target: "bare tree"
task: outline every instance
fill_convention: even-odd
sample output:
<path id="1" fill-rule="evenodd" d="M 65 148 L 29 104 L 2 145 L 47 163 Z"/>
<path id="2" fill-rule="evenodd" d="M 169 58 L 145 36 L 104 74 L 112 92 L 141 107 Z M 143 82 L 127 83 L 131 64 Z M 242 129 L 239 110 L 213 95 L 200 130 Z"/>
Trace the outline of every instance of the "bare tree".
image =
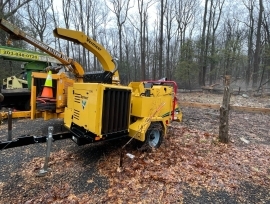
<path id="1" fill-rule="evenodd" d="M 129 38 L 130 38 L 131 34 L 132 34 L 131 32 L 132 28 L 128 27 L 124 27 L 124 32 L 123 37 L 124 37 L 123 41 L 125 54 L 126 59 L 124 60 L 125 62 L 125 66 L 127 70 L 126 75 L 122 76 L 121 74 L 121 81 L 126 84 L 131 81 L 130 80 L 131 75 L 130 72 L 131 56 L 130 56 L 132 53 L 132 44 Z"/>
<path id="2" fill-rule="evenodd" d="M 119 39 L 119 61 L 120 61 L 119 65 L 119 69 L 123 68 L 121 67 L 123 62 L 122 45 L 122 38 L 123 26 L 126 21 L 128 12 L 128 11 L 134 6 L 130 5 L 130 0 L 123 1 L 121 0 L 109 0 L 109 1 L 113 6 L 114 7 L 110 10 L 115 14 L 116 18 L 118 31 Z"/>
<path id="3" fill-rule="evenodd" d="M 138 0 L 138 8 L 140 16 L 140 27 L 139 31 L 140 35 L 140 46 L 141 70 L 141 79 L 144 80 L 146 79 L 146 67 L 145 60 L 146 50 L 145 52 L 146 46 L 146 37 L 145 30 L 146 32 L 147 15 L 147 6 L 145 9 L 144 1 L 142 0 Z"/>
<path id="4" fill-rule="evenodd" d="M 159 78 L 160 78 L 164 77 L 162 76 L 163 72 L 163 40 L 164 42 L 163 37 L 163 30 L 164 15 L 166 10 L 167 4 L 167 0 L 165 0 L 165 3 L 164 0 L 161 0 L 160 3 L 160 25 L 159 42 Z"/>
<path id="5" fill-rule="evenodd" d="M 70 22 L 71 24 L 70 19 L 71 21 L 70 16 L 72 12 L 71 3 L 73 2 L 69 0 L 62 0 L 62 9 L 64 24 L 65 28 L 69 29 L 70 27 Z M 67 40 L 65 48 L 65 53 L 68 55 L 66 56 L 70 56 L 70 42 L 68 41 Z M 58 41 L 59 45 L 59 49 L 61 50 L 60 41 L 59 39 Z"/>
<path id="6" fill-rule="evenodd" d="M 22 22 L 20 18 L 16 18 L 16 16 L 14 16 L 19 10 L 23 8 L 24 5 L 32 1 L 33 0 L 1 0 L 0 3 L 0 18 L 5 18 L 5 19 L 9 18 L 9 20 L 13 23 L 17 25 L 19 24 L 22 25 Z M 6 33 L 1 30 L 0 31 L 0 44 L 4 45 L 7 43 L 6 40 Z M 22 47 L 22 43 L 15 42 L 17 43 L 15 44 L 20 44 Z"/>
<path id="7" fill-rule="evenodd" d="M 216 61 L 215 57 L 216 53 L 215 41 L 216 37 L 216 31 L 218 27 L 220 20 L 222 12 L 222 10 L 225 0 L 217 0 L 219 1 L 215 1 L 212 5 L 211 14 L 213 16 L 211 24 L 212 24 L 212 28 L 211 43 L 211 54 L 210 69 L 210 73 L 209 80 L 210 86 L 213 82 L 213 79 L 215 75 L 214 73 L 215 69 Z"/>
<path id="8" fill-rule="evenodd" d="M 154 26 L 155 24 L 154 28 L 155 30 L 154 35 L 153 50 L 153 54 L 152 58 L 153 58 L 152 72 L 152 76 L 153 80 L 157 79 L 159 77 L 158 74 L 159 53 L 159 40 L 158 42 L 159 37 L 158 34 L 159 36 L 158 30 L 159 24 L 158 26 L 158 22 L 156 19 Z"/>
<path id="9" fill-rule="evenodd" d="M 178 26 L 177 29 L 178 36 L 180 37 L 180 46 L 182 46 L 185 41 L 186 35 L 186 31 L 189 25 L 192 21 L 193 20 L 195 15 L 196 15 L 196 9 L 198 6 L 198 5 L 197 1 L 183 0 L 179 1 L 175 1 L 175 6 L 176 10 L 175 10 L 177 26 Z"/>
<path id="10" fill-rule="evenodd" d="M 51 1 L 49 0 L 43 0 L 41 1 L 37 0 L 33 0 L 32 2 L 27 4 L 26 8 L 27 12 L 27 16 L 25 17 L 29 22 L 31 26 L 31 32 L 34 36 L 35 37 L 39 37 L 40 41 L 43 42 L 46 38 L 46 30 L 52 21 L 52 19 L 48 11 L 51 7 Z M 24 16 L 23 13 L 22 16 Z"/>
<path id="11" fill-rule="evenodd" d="M 132 59 L 132 66 L 131 64 L 132 69 L 130 71 L 131 76 L 130 79 L 135 81 L 139 80 L 140 67 L 139 63 L 140 59 L 138 52 L 139 53 L 137 45 L 139 41 L 138 38 L 138 33 L 135 27 L 133 25 L 133 29 L 131 29 L 132 49 L 132 54 L 133 52 Z"/>
<path id="12" fill-rule="evenodd" d="M 89 15 L 88 8 L 89 1 L 91 5 L 91 1 L 83 0 L 78 0 L 75 5 L 76 5 L 76 9 L 74 10 L 80 11 L 77 13 L 78 17 L 78 25 L 80 29 L 79 30 L 85 33 L 86 33 L 87 22 L 89 22 Z M 88 67 L 87 64 L 86 53 L 86 49 L 82 47 L 79 47 L 80 52 L 82 52 L 82 54 L 80 54 L 80 62 L 85 68 Z"/>
<path id="13" fill-rule="evenodd" d="M 87 23 L 87 27 L 86 32 L 89 37 L 91 35 L 92 38 L 97 41 L 100 36 L 101 32 L 102 33 L 105 35 L 106 35 L 106 25 L 109 20 L 108 9 L 103 3 L 102 1 L 98 0 L 93 0 L 95 1 L 90 1 L 92 2 L 88 4 L 87 9 L 88 10 L 87 15 L 89 20 Z M 93 67 L 94 71 L 98 70 L 98 65 L 96 57 L 95 56 L 93 62 Z M 89 54 L 90 54 L 88 51 L 88 59 L 90 58 Z M 102 26 L 103 25 L 105 26 L 103 29 Z"/>
<path id="14" fill-rule="evenodd" d="M 58 12 L 55 11 L 54 4 L 54 0 L 51 0 L 51 6 L 52 16 L 52 20 L 54 25 L 54 29 L 55 28 L 59 27 L 60 21 L 59 17 Z M 61 51 L 60 40 L 59 38 L 56 38 L 54 42 L 55 43 L 55 47 L 59 50 Z"/>
<path id="15" fill-rule="evenodd" d="M 3 18 L 8 18 L 13 15 L 22 7 L 26 4 L 32 1 L 32 0 L 1 0 L 0 3 L 0 17 Z"/>
<path id="16" fill-rule="evenodd" d="M 201 41 L 200 46 L 200 53 L 199 64 L 200 68 L 199 75 L 199 84 L 205 86 L 205 82 L 206 68 L 206 59 L 205 52 L 207 44 L 206 43 L 206 36 L 207 20 L 208 4 L 209 0 L 205 0 L 204 12 L 203 19 L 203 25 Z"/>
<path id="17" fill-rule="evenodd" d="M 248 87 L 250 82 L 252 70 L 253 60 L 253 44 L 254 26 L 254 0 L 250 0 L 252 1 L 248 1 L 248 4 L 243 1 L 244 6 L 248 9 L 249 15 L 249 22 L 246 24 L 244 25 L 247 25 L 249 29 L 248 32 L 248 62 L 246 72 L 246 86 Z"/>
<path id="18" fill-rule="evenodd" d="M 259 89 L 263 84 L 264 74 L 268 75 L 267 76 L 266 81 L 264 84 L 266 84 L 270 85 L 270 68 L 269 70 L 270 62 L 270 30 L 269 26 L 270 22 L 270 6 L 268 12 L 269 13 L 264 12 L 263 26 L 264 30 L 265 41 L 264 50 L 264 62 L 263 71 L 261 77 Z"/>
<path id="19" fill-rule="evenodd" d="M 225 21 L 223 31 L 223 40 L 222 45 L 223 43 L 223 48 L 221 51 L 221 57 L 220 55 L 221 66 L 223 67 L 223 71 L 220 75 L 232 75 L 239 76 L 237 66 L 240 59 L 241 45 L 243 36 L 242 33 L 243 33 L 242 29 L 239 29 L 239 22 L 234 19 L 231 18 L 229 15 Z"/>
<path id="20" fill-rule="evenodd" d="M 195 59 L 196 57 L 195 53 L 191 51 L 193 45 L 192 38 L 192 34 L 196 21 L 196 14 L 198 14 L 199 2 L 195 0 L 193 1 L 185 0 L 180 1 L 175 1 L 175 14 L 177 26 L 177 32 L 175 38 L 173 41 L 173 50 L 171 54 L 173 63 L 172 66 L 172 73 L 176 74 L 175 78 L 180 80 L 186 84 L 188 83 L 190 88 L 190 76 L 191 78 L 190 70 L 193 70 L 193 74 L 197 73 L 197 69 L 190 59 Z M 194 56 L 190 57 L 191 54 L 194 54 Z"/>
<path id="21" fill-rule="evenodd" d="M 170 59 L 170 46 L 172 37 L 177 33 L 172 31 L 173 27 L 173 22 L 176 16 L 175 17 L 174 7 L 175 5 L 173 1 L 169 1 L 168 4 L 168 6 L 165 12 L 165 16 L 166 34 L 166 67 L 165 65 L 166 77 L 169 79 L 171 79 Z"/>
<path id="22" fill-rule="evenodd" d="M 148 10 L 153 4 L 154 3 L 150 0 L 151 1 L 138 0 L 138 4 L 139 18 L 140 19 L 139 22 L 140 22 L 139 26 L 140 26 L 138 30 L 140 35 L 140 49 L 141 67 L 141 79 L 144 80 L 146 79 L 146 57 L 147 35 L 148 17 Z"/>
<path id="23" fill-rule="evenodd" d="M 262 0 L 259 0 L 259 13 L 257 25 L 256 40 L 255 50 L 254 57 L 253 74 L 253 87 L 255 87 L 257 86 L 258 74 L 260 67 L 259 68 L 260 63 L 260 59 L 261 43 L 261 33 L 262 21 L 263 13 L 264 9 L 263 2 Z"/>

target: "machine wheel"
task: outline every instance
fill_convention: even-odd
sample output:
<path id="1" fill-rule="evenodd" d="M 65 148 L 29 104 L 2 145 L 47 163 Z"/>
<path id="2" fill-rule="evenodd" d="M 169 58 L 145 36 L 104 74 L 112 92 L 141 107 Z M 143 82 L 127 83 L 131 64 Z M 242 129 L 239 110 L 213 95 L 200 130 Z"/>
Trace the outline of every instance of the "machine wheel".
<path id="1" fill-rule="evenodd" d="M 146 133 L 146 142 L 145 140 L 146 145 L 152 148 L 158 148 L 161 144 L 163 140 L 164 132 L 164 130 L 162 124 L 158 122 L 154 122 L 153 124 L 152 122 L 148 129 Z"/>

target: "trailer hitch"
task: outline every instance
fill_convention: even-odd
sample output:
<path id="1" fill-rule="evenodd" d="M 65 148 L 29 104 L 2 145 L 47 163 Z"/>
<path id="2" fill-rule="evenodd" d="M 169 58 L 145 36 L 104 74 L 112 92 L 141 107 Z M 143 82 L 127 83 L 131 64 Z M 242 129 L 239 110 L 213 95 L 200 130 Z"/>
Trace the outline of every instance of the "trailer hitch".
<path id="1" fill-rule="evenodd" d="M 0 142 L 0 150 L 2 150 L 17 147 L 24 146 L 32 144 L 40 143 L 44 143 L 47 142 L 47 136 L 39 136 L 23 135 L 11 141 Z M 53 134 L 52 137 L 53 141 L 66 139 L 70 139 L 72 136 L 73 135 L 69 132 L 61 132 L 59 133 Z"/>

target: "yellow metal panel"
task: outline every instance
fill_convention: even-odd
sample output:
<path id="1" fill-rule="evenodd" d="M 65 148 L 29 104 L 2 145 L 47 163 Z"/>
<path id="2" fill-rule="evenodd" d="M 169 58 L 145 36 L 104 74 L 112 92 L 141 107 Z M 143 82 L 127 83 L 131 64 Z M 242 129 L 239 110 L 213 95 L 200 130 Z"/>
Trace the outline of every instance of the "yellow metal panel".
<path id="1" fill-rule="evenodd" d="M 64 125 L 68 128 L 70 129 L 72 121 L 73 113 L 71 108 L 65 108 L 64 117 Z"/>
<path id="2" fill-rule="evenodd" d="M 33 82 L 34 83 L 32 79 L 31 95 L 30 101 L 31 109 L 31 118 L 32 120 L 35 119 L 36 107 L 36 86 L 33 86 Z"/>
<path id="3" fill-rule="evenodd" d="M 73 101 L 74 103 L 73 98 L 73 86 L 69 86 L 71 87 L 68 87 L 67 92 L 67 105 L 69 108 L 73 108 Z"/>
<path id="4" fill-rule="evenodd" d="M 73 117 L 73 121 L 78 125 L 85 128 L 87 130 L 97 134 L 100 134 L 99 126 L 101 118 L 101 110 L 100 106 L 102 105 L 101 100 L 101 99 L 103 92 L 101 89 L 101 85 L 96 83 L 75 83 L 74 86 L 74 101 L 73 106 L 74 110 Z"/>
<path id="5" fill-rule="evenodd" d="M 56 114 L 49 111 L 45 111 L 41 113 L 43 114 L 42 115 L 44 120 L 48 120 L 57 117 L 54 115 Z"/>
<path id="6" fill-rule="evenodd" d="M 44 120 L 49 120 L 55 118 L 64 118 L 64 113 L 55 113 L 48 111 L 44 111 L 43 113 L 42 111 L 42 116 Z"/>
<path id="7" fill-rule="evenodd" d="M 145 97 L 143 96 L 139 97 L 135 97 L 135 95 L 132 99 L 132 106 L 131 115 L 133 115 L 139 117 L 149 117 L 158 110 L 157 116 L 161 116 L 167 113 L 170 113 L 172 106 L 172 100 L 170 95 L 165 95 L 167 96 L 153 97 Z M 159 109 L 162 105 L 163 103 L 164 105 L 159 111 Z"/>
<path id="8" fill-rule="evenodd" d="M 39 78 L 46 79 L 47 77 L 47 73 L 36 72 L 32 72 L 32 78 Z M 56 74 L 52 74 L 52 79 L 56 80 L 60 78 L 58 77 L 61 75 Z"/>
<path id="9" fill-rule="evenodd" d="M 62 73 L 57 80 L 57 84 L 56 101 L 56 108 L 61 108 L 66 107 L 67 103 L 67 99 L 68 87 L 71 87 L 73 85 L 74 81 L 75 80 L 70 79 L 65 76 L 63 76 L 64 74 Z"/>
<path id="10" fill-rule="evenodd" d="M 132 123 L 129 127 L 129 136 L 141 141 L 145 141 L 145 135 L 147 130 L 151 123 L 151 119 L 149 118 L 141 118 L 136 121 L 137 122 Z"/>
<path id="11" fill-rule="evenodd" d="M 145 90 L 142 82 L 130 82 L 130 84 L 128 86 L 132 88 L 132 91 L 133 95 L 138 96 L 140 96 L 141 93 L 144 93 Z"/>
<path id="12" fill-rule="evenodd" d="M 72 107 L 73 113 L 73 122 L 77 125 L 97 135 L 101 135 L 103 110 L 103 105 L 104 89 L 109 88 L 122 89 L 131 90 L 131 88 L 124 86 L 108 84 L 92 83 L 74 83 L 73 88 L 73 95 L 72 99 L 74 105 L 70 106 L 70 100 L 68 103 L 68 108 Z"/>
<path id="13" fill-rule="evenodd" d="M 65 101 L 64 98 L 64 94 L 68 93 L 67 92 L 67 90 L 65 90 L 64 83 L 64 79 L 58 79 L 57 82 L 56 98 L 56 108 L 58 108 L 65 107 L 67 103 L 66 99 Z"/>
<path id="14" fill-rule="evenodd" d="M 12 112 L 12 118 L 29 118 L 31 115 L 31 111 L 14 111 L 16 112 Z M 0 112 L 0 116 L 1 114 L 2 119 L 4 119 L 8 118 L 8 112 Z"/>
<path id="15" fill-rule="evenodd" d="M 172 94 L 173 90 L 172 87 L 166 86 L 161 86 L 155 85 L 154 88 L 149 89 L 151 90 L 151 95 L 154 96 L 163 96 L 167 94 Z"/>
<path id="16" fill-rule="evenodd" d="M 29 118 L 31 113 L 31 111 L 20 111 L 16 112 L 12 112 L 12 118 Z"/>

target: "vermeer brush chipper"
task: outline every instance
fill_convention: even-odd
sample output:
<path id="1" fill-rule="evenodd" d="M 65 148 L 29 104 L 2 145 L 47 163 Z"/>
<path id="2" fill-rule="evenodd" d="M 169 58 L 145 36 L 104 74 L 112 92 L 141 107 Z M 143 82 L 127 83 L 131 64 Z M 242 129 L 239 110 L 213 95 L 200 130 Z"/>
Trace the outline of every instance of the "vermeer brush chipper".
<path id="1" fill-rule="evenodd" d="M 44 119 L 63 117 L 65 126 L 69 132 L 68 136 L 79 145 L 111 139 L 116 139 L 127 135 L 135 139 L 146 143 L 152 147 L 158 147 L 167 131 L 167 126 L 174 120 L 182 120 L 182 115 L 177 104 L 176 97 L 177 86 L 175 82 L 171 81 L 154 81 L 132 82 L 127 86 L 121 86 L 116 62 L 105 49 L 104 47 L 83 33 L 78 31 L 60 28 L 54 29 L 54 36 L 61 38 L 80 44 L 95 55 L 102 65 L 104 72 L 96 73 L 85 73 L 83 68 L 79 63 L 37 40 L 25 33 L 14 25 L 1 18 L 0 27 L 11 35 L 12 38 L 24 40 L 59 60 L 73 76 L 73 79 L 67 78 L 68 74 L 52 74 L 52 83 L 53 91 L 52 96 L 55 100 L 55 107 L 49 110 L 37 110 L 43 112 Z M 31 102 L 32 120 L 36 114 L 37 94 L 34 90 L 41 89 L 47 76 L 45 73 L 33 73 Z M 14 146 L 21 146 L 19 141 L 12 141 Z M 0 143 L 0 149 L 7 147 L 4 143 Z"/>

